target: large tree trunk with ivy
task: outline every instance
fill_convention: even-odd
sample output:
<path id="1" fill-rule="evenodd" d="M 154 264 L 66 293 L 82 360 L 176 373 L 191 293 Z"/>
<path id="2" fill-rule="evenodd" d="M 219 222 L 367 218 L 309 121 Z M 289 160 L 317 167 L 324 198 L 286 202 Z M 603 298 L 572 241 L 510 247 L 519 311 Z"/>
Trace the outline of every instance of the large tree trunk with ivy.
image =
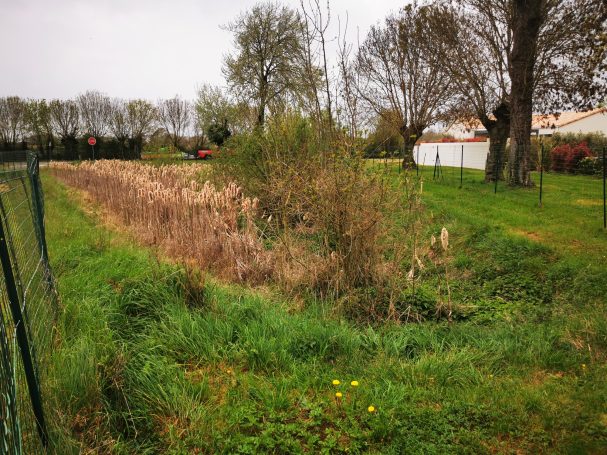
<path id="1" fill-rule="evenodd" d="M 511 116 L 510 133 L 511 139 L 509 159 L 509 183 L 514 186 L 533 186 L 530 175 L 531 130 L 534 80 L 534 69 L 539 31 L 541 25 L 545 0 L 513 0 L 513 42 L 510 66 L 509 70 L 511 79 Z"/>
<path id="2" fill-rule="evenodd" d="M 419 163 L 416 164 L 414 157 L 414 150 L 415 144 L 420 136 L 422 135 L 425 128 L 401 127 L 400 133 L 403 138 L 403 144 L 402 167 L 405 169 L 417 168 L 416 167 Z"/>
<path id="3" fill-rule="evenodd" d="M 502 103 L 493 111 L 494 119 L 485 118 L 481 118 L 483 124 L 487 130 L 490 142 L 489 147 L 489 154 L 487 158 L 485 172 L 485 182 L 487 183 L 496 181 L 496 174 L 498 180 L 504 180 L 504 175 L 503 171 L 505 162 L 507 141 L 510 133 L 510 112 L 509 107 L 506 103 Z"/>
<path id="4" fill-rule="evenodd" d="M 486 163 L 485 172 L 485 177 L 484 181 L 487 183 L 497 180 L 504 180 L 504 174 L 505 154 L 507 141 L 510 133 L 509 125 L 494 125 L 488 128 L 489 142 L 489 152 Z"/>

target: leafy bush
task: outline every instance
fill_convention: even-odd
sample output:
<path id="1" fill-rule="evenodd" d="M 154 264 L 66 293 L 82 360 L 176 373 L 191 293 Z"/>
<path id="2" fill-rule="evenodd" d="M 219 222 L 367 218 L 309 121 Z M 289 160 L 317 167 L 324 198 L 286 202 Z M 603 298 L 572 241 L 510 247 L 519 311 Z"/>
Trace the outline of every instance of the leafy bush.
<path id="1" fill-rule="evenodd" d="M 604 147 L 607 147 L 607 137 L 602 133 L 556 133 L 549 139 L 555 147 L 556 146 L 567 144 L 573 145 L 574 144 L 586 143 L 588 147 L 596 153 Z"/>
<path id="2" fill-rule="evenodd" d="M 224 143 L 232 134 L 227 125 L 227 121 L 223 123 L 213 123 L 208 127 L 207 132 L 208 137 L 211 142 L 215 144 L 220 148 Z"/>
<path id="3" fill-rule="evenodd" d="M 572 148 L 567 161 L 567 170 L 570 172 L 574 172 L 578 171 L 579 164 L 581 160 L 592 156 L 591 152 L 589 148 L 585 142 L 583 142 Z"/>
<path id="4" fill-rule="evenodd" d="M 571 148 L 569 144 L 564 144 L 553 148 L 550 154 L 551 156 L 551 169 L 556 172 L 565 172 L 567 168 L 567 164 L 568 158 L 571 152 Z"/>
<path id="5" fill-rule="evenodd" d="M 586 175 L 592 175 L 600 173 L 600 160 L 595 157 L 586 157 L 581 159 L 578 165 L 578 173 Z"/>
<path id="6" fill-rule="evenodd" d="M 574 173 L 579 171 L 579 166 L 581 161 L 592 156 L 591 150 L 585 142 L 582 142 L 574 146 L 568 144 L 558 145 L 552 149 L 551 154 L 552 170 L 559 172 L 569 172 Z"/>

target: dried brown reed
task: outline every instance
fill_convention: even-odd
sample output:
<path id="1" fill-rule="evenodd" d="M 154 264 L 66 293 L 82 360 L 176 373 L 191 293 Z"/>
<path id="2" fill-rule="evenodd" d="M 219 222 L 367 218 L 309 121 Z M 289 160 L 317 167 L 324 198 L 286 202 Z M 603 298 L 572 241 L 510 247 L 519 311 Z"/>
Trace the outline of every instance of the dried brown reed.
<path id="1" fill-rule="evenodd" d="M 102 204 L 131 228 L 136 237 L 149 244 L 157 245 L 170 256 L 183 261 L 194 261 L 203 269 L 209 269 L 218 275 L 228 279 L 252 282 L 263 282 L 269 274 L 271 261 L 262 244 L 255 223 L 258 205 L 258 200 L 244 197 L 240 188 L 232 182 L 219 191 L 209 182 L 199 183 L 200 166 L 166 165 L 156 167 L 134 162 L 103 160 L 78 164 L 52 163 L 50 169 L 55 176 L 68 185 L 85 191 L 96 201 Z"/>

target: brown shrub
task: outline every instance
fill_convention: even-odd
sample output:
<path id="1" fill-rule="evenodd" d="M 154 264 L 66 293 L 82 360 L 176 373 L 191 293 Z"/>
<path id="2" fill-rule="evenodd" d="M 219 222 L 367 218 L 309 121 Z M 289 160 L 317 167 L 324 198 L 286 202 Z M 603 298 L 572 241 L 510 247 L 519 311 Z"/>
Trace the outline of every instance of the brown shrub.
<path id="1" fill-rule="evenodd" d="M 381 239 L 384 233 L 384 209 L 387 201 L 385 187 L 377 176 L 366 174 L 365 170 L 337 158 L 332 165 L 319 167 L 312 165 L 298 168 L 299 178 L 292 178 L 276 173 L 272 178 L 268 190 L 279 204 L 282 218 L 277 234 L 281 241 L 276 250 L 284 258 L 277 270 L 278 278 L 288 289 L 307 288 L 315 290 L 322 296 L 338 297 L 352 289 L 376 284 L 383 280 L 380 269 L 384 260 Z"/>
<path id="2" fill-rule="evenodd" d="M 388 277 L 383 273 L 386 269 L 386 213 L 390 213 L 390 206 L 400 200 L 394 195 L 383 175 L 368 171 L 362 158 L 343 149 L 345 142 L 338 131 L 326 135 L 313 122 L 294 113 L 270 118 L 264 130 L 237 137 L 230 144 L 232 152 L 214 165 L 215 176 L 220 181 L 236 180 L 259 199 L 265 222 L 264 231 L 272 243 L 272 252 L 274 260 L 274 278 L 284 289 L 294 292 L 310 292 L 322 298 L 343 299 L 353 291 L 368 287 L 383 288 Z"/>

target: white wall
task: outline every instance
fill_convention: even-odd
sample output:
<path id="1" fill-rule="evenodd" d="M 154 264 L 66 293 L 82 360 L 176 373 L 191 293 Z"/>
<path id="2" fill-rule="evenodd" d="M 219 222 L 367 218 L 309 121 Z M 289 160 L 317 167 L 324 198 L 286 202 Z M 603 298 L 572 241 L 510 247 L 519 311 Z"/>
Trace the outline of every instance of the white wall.
<path id="1" fill-rule="evenodd" d="M 438 152 L 441 166 L 459 167 L 462 155 L 462 145 L 463 147 L 463 167 L 467 168 L 484 170 L 487 156 L 489 152 L 489 142 L 469 142 L 467 143 L 423 143 L 416 147 L 414 151 L 414 158 L 417 163 L 419 158 L 419 164 L 429 166 L 434 166 L 438 147 Z"/>
<path id="2" fill-rule="evenodd" d="M 454 138 L 461 139 L 474 138 L 474 129 L 467 128 L 463 125 L 459 123 L 455 123 L 443 133 L 453 136 Z"/>
<path id="3" fill-rule="evenodd" d="M 576 133 L 582 133 L 601 132 L 607 135 L 607 112 L 600 112 L 582 119 L 559 128 L 558 133 L 565 133 L 569 132 Z"/>
<path id="4" fill-rule="evenodd" d="M 555 129 L 557 128 L 539 128 L 539 135 L 541 136 L 548 135 L 552 135 L 559 130 Z M 531 136 L 534 137 L 535 135 L 533 131 L 532 132 Z"/>

